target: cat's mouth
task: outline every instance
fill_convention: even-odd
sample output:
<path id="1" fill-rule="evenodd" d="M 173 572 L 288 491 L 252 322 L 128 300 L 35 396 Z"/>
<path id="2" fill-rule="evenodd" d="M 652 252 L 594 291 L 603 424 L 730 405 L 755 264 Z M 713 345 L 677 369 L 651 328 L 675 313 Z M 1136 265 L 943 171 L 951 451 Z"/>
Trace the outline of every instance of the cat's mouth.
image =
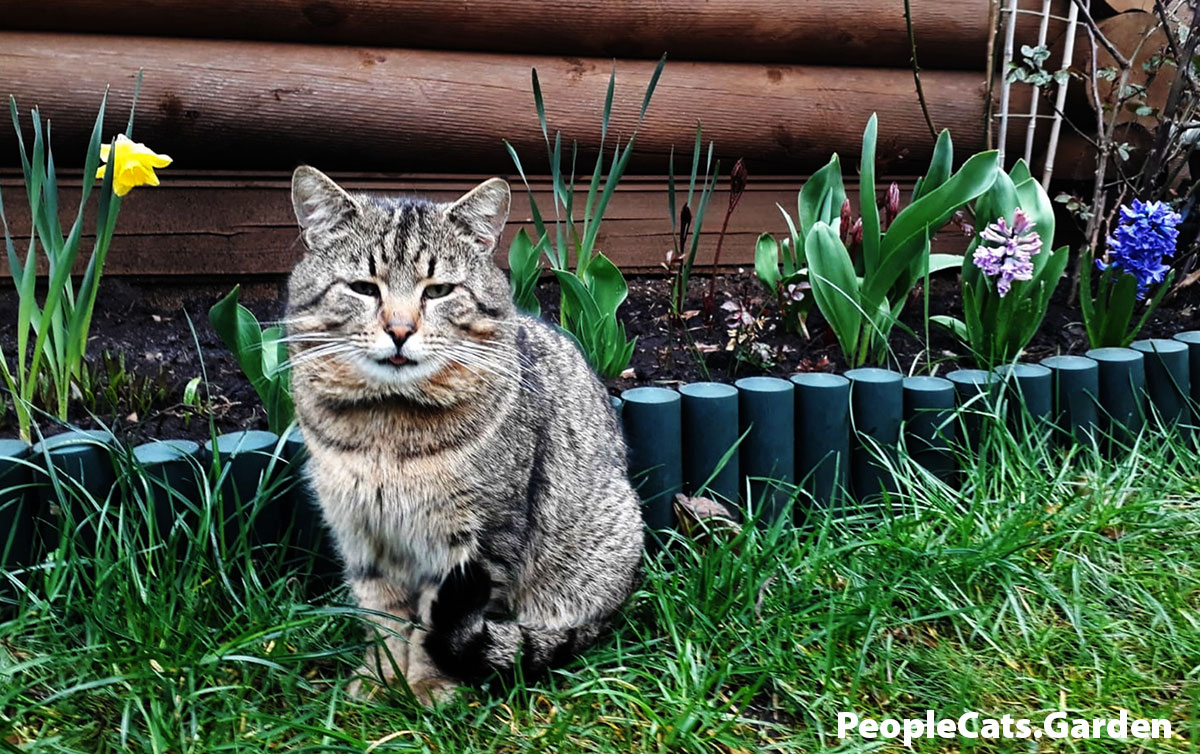
<path id="1" fill-rule="evenodd" d="M 403 356 L 397 355 L 380 360 L 380 363 L 387 364 L 398 367 L 413 363 L 411 360 Z"/>

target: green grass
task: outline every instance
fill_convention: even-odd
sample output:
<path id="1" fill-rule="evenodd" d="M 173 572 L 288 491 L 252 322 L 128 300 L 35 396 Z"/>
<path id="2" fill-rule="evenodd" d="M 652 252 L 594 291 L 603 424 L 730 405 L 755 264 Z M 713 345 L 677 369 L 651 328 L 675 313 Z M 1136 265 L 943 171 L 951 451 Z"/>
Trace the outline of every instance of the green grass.
<path id="1" fill-rule="evenodd" d="M 399 690 L 369 704 L 347 698 L 343 686 L 365 650 L 360 621 L 341 590 L 309 602 L 301 579 L 270 577 L 242 552 L 227 552 L 240 576 L 220 578 L 206 521 L 175 533 L 175 544 L 154 546 L 140 500 L 106 509 L 99 553 L 90 558 L 64 550 L 28 577 L 34 586 L 0 626 L 0 743 L 33 752 L 574 751 L 799 752 L 882 748 L 884 742 L 835 738 L 838 711 L 878 717 L 922 716 L 927 707 L 952 717 L 967 709 L 1037 718 L 1061 708 L 1081 717 L 1130 715 L 1168 718 L 1176 724 L 1173 741 L 1104 741 L 1017 743 L 1024 750 L 1188 751 L 1200 693 L 1200 456 L 1179 438 L 1148 435 L 1114 461 L 1085 446 L 1062 451 L 1043 441 L 1019 443 L 998 432 L 966 473 L 961 491 L 938 482 L 903 458 L 895 462 L 904 492 L 886 504 L 811 516 L 802 528 L 755 528 L 697 543 L 678 541 L 648 562 L 645 582 L 606 639 L 574 663 L 539 682 L 467 690 L 448 705 L 428 711 Z M 1014 750 L 1014 742 L 917 741 L 916 750 Z"/>

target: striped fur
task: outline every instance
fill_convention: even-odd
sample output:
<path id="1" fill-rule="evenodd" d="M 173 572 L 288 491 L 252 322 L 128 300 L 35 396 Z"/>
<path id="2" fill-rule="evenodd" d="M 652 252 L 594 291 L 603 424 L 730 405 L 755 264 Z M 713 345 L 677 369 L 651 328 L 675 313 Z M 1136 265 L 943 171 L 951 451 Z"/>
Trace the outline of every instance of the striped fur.
<path id="1" fill-rule="evenodd" d="M 301 167 L 293 178 L 293 198 L 307 251 L 290 278 L 288 325 L 297 416 L 310 450 L 309 475 L 345 563 L 345 575 L 361 607 L 390 617 L 373 619 L 386 651 L 368 658 L 364 673 L 386 683 L 399 672 L 424 699 L 497 672 L 537 674 L 563 662 L 592 643 L 635 586 L 643 545 L 639 503 L 627 480 L 623 439 L 603 388 L 571 341 L 544 323 L 514 313 L 508 282 L 491 258 L 508 213 L 508 184 L 494 178 L 452 204 L 350 195 L 312 168 Z M 406 341 L 392 337 L 396 323 L 413 324 Z"/>

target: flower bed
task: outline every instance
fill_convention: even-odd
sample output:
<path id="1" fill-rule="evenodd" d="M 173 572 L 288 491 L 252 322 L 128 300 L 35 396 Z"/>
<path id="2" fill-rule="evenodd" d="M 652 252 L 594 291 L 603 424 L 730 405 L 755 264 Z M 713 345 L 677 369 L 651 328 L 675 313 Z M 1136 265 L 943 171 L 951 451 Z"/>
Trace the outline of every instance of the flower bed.
<path id="1" fill-rule="evenodd" d="M 910 376 L 879 368 L 856 368 L 843 374 L 801 373 L 790 378 L 748 377 L 729 384 L 705 382 L 683 385 L 677 390 L 653 386 L 628 389 L 612 401 L 623 421 L 630 452 L 630 472 L 643 499 L 646 524 L 652 529 L 673 528 L 675 495 L 715 496 L 773 521 L 788 510 L 866 500 L 898 491 L 888 462 L 902 449 L 930 472 L 953 483 L 957 457 L 977 450 L 994 417 L 1004 418 L 1015 431 L 1057 434 L 1064 441 L 1097 442 L 1117 453 L 1146 426 L 1193 427 L 1194 408 L 1200 404 L 1200 332 L 1191 330 L 1169 339 L 1141 339 L 1128 348 L 1097 348 L 1082 356 L 1052 356 L 1037 364 L 1019 363 L 990 371 L 958 368 L 942 377 Z M 331 556 L 323 542 L 319 514 L 302 477 L 303 440 L 295 429 L 283 439 L 270 432 L 253 430 L 216 435 L 202 445 L 189 440 L 154 441 L 126 449 L 106 430 L 71 430 L 45 439 L 33 446 L 18 440 L 0 440 L 0 531 L 10 532 L 5 568 L 17 569 L 58 548 L 62 532 L 76 532 L 78 548 L 94 547 L 96 534 L 87 525 L 89 505 L 122 504 L 131 495 L 147 502 L 160 536 L 178 525 L 194 526 L 198 509 L 214 505 L 226 547 L 249 533 L 252 544 L 276 547 L 292 560 L 304 553 L 319 553 L 323 572 L 330 570 Z"/>

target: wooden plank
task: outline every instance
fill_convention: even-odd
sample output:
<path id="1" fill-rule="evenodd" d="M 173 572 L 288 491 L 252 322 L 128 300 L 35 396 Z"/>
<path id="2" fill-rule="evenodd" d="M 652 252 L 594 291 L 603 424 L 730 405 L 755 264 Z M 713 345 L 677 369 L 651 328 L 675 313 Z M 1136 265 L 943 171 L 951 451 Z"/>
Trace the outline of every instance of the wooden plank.
<path id="1" fill-rule="evenodd" d="M 673 59 L 907 67 L 910 54 L 902 3 L 892 0 L 583 0 L 548 2 L 544 0 L 129 0 L 116 4 L 93 0 L 0 0 L 0 15 L 7 29 L 270 40 L 521 53 L 535 48 L 539 54 L 655 59 L 665 52 Z M 988 34 L 989 0 L 913 0 L 911 5 L 921 64 L 926 68 L 984 69 Z M 1029 14 L 1019 16 L 1018 43 L 1035 44 L 1038 20 Z M 1055 0 L 1054 7 L 1063 16 L 1069 0 Z"/>
<path id="2" fill-rule="evenodd" d="M 54 122 L 56 155 L 68 165 L 90 133 L 96 102 L 111 83 L 112 126 L 125 122 L 137 69 L 146 71 L 136 132 L 139 139 L 176 158 L 179 168 L 290 169 L 302 161 L 331 169 L 391 172 L 510 172 L 513 167 L 502 140 L 511 140 L 532 172 L 547 172 L 545 148 L 530 95 L 530 68 L 538 67 L 550 124 L 587 151 L 595 149 L 612 60 L 265 43 L 0 32 L 0 73 L 23 109 L 36 105 Z M 879 171 L 897 174 L 924 172 L 933 147 L 908 70 L 687 62 L 668 64 L 638 140 L 637 172 L 663 173 L 672 144 L 689 152 L 698 118 L 727 165 L 744 156 L 753 175 L 810 173 L 836 152 L 852 166 L 860 149 L 861 131 L 873 111 L 880 116 Z M 983 148 L 984 76 L 973 72 L 926 71 L 921 78 L 937 126 L 951 129 L 960 155 Z M 627 137 L 633 132 L 653 62 L 618 60 L 612 136 Z M 0 164 L 15 165 L 14 136 L 0 127 Z"/>
<path id="3" fill-rule="evenodd" d="M 286 274 L 302 253 L 289 199 L 289 180 L 286 174 L 190 174 L 174 172 L 156 189 L 137 189 L 125 199 L 107 264 L 106 275 L 191 276 L 210 278 L 235 278 Z M 666 251 L 672 246 L 664 177 L 638 177 L 625 180 L 615 193 L 599 236 L 598 247 L 629 272 L 658 272 Z M 754 241 L 761 232 L 787 233 L 777 203 L 794 211 L 799 178 L 751 181 L 731 221 L 722 253 L 724 267 L 753 265 Z M 414 192 L 442 201 L 456 198 L 487 176 L 388 176 L 334 175 L 348 189 L 381 193 Z M 19 176 L 8 171 L 0 173 L 0 189 L 9 200 L 5 204 L 15 234 L 28 234 L 29 220 Z M 716 238 L 728 200 L 727 185 L 723 181 L 711 202 L 698 257 L 699 265 L 710 265 L 715 250 Z M 504 265 L 509 241 L 519 228 L 532 229 L 527 193 L 515 190 L 511 219 L 496 259 Z M 548 180 L 537 178 L 531 184 L 542 211 L 551 214 Z M 948 229 L 937 241 L 937 251 L 961 252 L 966 244 Z M 78 201 L 78 183 L 63 183 L 62 205 L 72 212 Z M 911 192 L 911 179 L 901 183 L 904 196 Z M 857 186 L 849 185 L 852 202 L 857 202 Z M 83 248 L 90 248 L 94 238 L 87 236 Z M 582 206 L 584 196 L 579 195 L 575 205 Z M 6 262 L 0 268 L 7 275 Z"/>

